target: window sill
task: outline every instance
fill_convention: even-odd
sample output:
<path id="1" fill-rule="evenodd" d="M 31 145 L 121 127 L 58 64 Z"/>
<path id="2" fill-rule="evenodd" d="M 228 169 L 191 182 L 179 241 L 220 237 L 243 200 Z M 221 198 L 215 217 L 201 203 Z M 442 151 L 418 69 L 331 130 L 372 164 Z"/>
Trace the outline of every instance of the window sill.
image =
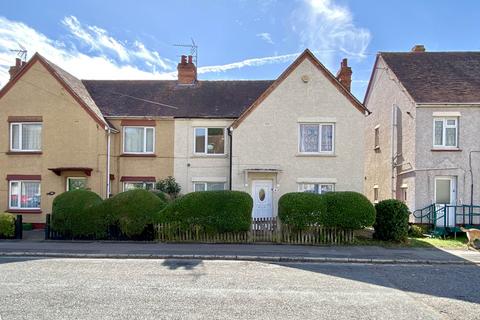
<path id="1" fill-rule="evenodd" d="M 9 209 L 5 212 L 12 213 L 30 214 L 41 214 L 43 210 L 39 209 L 28 210 L 24 209 Z"/>
<path id="2" fill-rule="evenodd" d="M 125 154 L 121 154 L 120 157 L 149 157 L 153 158 L 151 157 L 156 157 L 156 154 L 152 154 L 148 153 L 144 154 L 137 154 L 123 153 Z"/>
<path id="3" fill-rule="evenodd" d="M 44 152 L 40 151 L 9 151 L 5 153 L 8 155 L 40 155 Z"/>
<path id="4" fill-rule="evenodd" d="M 226 154 L 194 154 L 190 157 L 193 158 L 226 158 L 229 156 Z"/>
<path id="5" fill-rule="evenodd" d="M 460 152 L 463 150 L 459 148 L 432 148 L 431 151 L 434 152 Z"/>
<path id="6" fill-rule="evenodd" d="M 332 153 L 296 153 L 295 157 L 336 157 L 336 154 Z"/>

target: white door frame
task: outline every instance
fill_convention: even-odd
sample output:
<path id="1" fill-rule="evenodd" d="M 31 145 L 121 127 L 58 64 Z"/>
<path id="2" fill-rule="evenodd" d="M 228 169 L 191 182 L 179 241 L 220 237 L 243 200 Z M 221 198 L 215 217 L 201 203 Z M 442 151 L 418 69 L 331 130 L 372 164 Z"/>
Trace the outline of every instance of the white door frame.
<path id="1" fill-rule="evenodd" d="M 446 180 L 450 181 L 450 201 L 449 205 L 456 205 L 457 190 L 457 181 L 456 176 L 436 176 L 434 180 L 434 199 L 436 206 L 436 210 L 444 207 L 444 204 L 437 204 L 437 180 Z M 456 222 L 455 219 L 455 208 L 449 208 L 447 213 L 448 217 L 448 227 L 454 227 Z M 442 221 L 437 220 L 436 225 L 440 227 L 445 227 L 443 219 Z"/>
<path id="2" fill-rule="evenodd" d="M 256 180 L 252 180 L 251 195 L 253 199 L 253 204 L 252 217 L 255 218 L 255 210 L 256 198 L 255 187 L 257 183 L 268 184 L 270 189 L 266 191 L 269 192 L 270 196 L 270 201 L 271 211 L 268 217 L 273 217 L 273 180 L 265 179 L 254 179 Z"/>

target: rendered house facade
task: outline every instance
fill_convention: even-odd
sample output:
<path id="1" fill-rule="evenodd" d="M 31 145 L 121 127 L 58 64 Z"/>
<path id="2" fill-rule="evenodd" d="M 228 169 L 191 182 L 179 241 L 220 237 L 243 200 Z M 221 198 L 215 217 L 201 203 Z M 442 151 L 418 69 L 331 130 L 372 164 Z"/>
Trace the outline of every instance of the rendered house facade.
<path id="1" fill-rule="evenodd" d="M 363 191 L 363 128 L 366 108 L 349 93 L 351 71 L 344 60 L 337 76 L 332 75 L 307 49 L 276 81 L 197 81 L 196 66 L 184 56 L 178 66 L 179 81 L 109 81 L 79 80 L 37 53 L 27 64 L 19 62 L 11 70 L 11 80 L 0 92 L 0 146 L 4 151 L 0 155 L 0 206 L 3 210 L 24 215 L 24 222 L 43 224 L 55 196 L 67 190 L 82 188 L 89 189 L 104 197 L 133 188 L 153 188 L 156 181 L 172 175 L 181 184 L 183 192 L 230 189 L 249 192 L 255 200 L 254 217 L 276 216 L 278 198 L 284 193 L 293 191 L 324 192 L 335 190 Z"/>
<path id="2" fill-rule="evenodd" d="M 438 206 L 447 205 L 463 205 L 478 204 L 480 200 L 479 180 L 480 176 L 480 144 L 478 138 L 478 122 L 480 118 L 480 52 L 425 52 L 424 46 L 415 46 L 412 52 L 382 52 L 378 54 L 365 100 L 365 104 L 373 113 L 366 118 L 365 141 L 365 193 L 370 200 L 376 202 L 384 199 L 395 198 L 405 201 L 412 212 L 434 204 Z"/>

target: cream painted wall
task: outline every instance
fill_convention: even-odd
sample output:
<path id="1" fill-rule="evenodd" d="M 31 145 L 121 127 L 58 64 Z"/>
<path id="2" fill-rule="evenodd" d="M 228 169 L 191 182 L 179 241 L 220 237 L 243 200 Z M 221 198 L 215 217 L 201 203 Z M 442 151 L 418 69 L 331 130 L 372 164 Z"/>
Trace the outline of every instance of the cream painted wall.
<path id="1" fill-rule="evenodd" d="M 188 193 L 193 191 L 193 184 L 194 180 L 198 181 L 213 182 L 225 182 L 225 189 L 228 189 L 229 167 L 229 138 L 226 130 L 233 121 L 230 119 L 175 119 L 175 124 L 174 171 L 174 176 L 182 188 L 182 193 Z M 218 127 L 225 128 L 225 140 L 224 155 L 200 155 L 194 154 L 194 127 Z"/>
<path id="2" fill-rule="evenodd" d="M 51 207 L 54 197 L 46 194 L 54 191 L 56 196 L 66 190 L 66 176 L 84 176 L 83 172 L 65 172 L 59 177 L 47 168 L 64 167 L 89 167 L 93 169 L 92 173 L 88 180 L 88 187 L 102 196 L 105 196 L 106 136 L 104 128 L 97 124 L 93 119 L 50 74 L 38 61 L 19 80 L 0 100 L 0 210 L 8 210 L 8 182 L 6 178 L 6 174 L 24 174 L 41 175 L 41 214 L 23 214 L 24 222 L 41 223 L 45 222 L 45 214 L 51 212 Z M 9 125 L 7 121 L 8 116 L 43 116 L 42 143 L 42 155 L 8 155 L 9 147 Z"/>
<path id="3" fill-rule="evenodd" d="M 251 192 L 251 179 L 245 181 L 245 169 L 259 168 L 280 170 L 278 174 L 270 173 L 266 175 L 276 183 L 273 198 L 275 215 L 277 211 L 277 203 L 280 196 L 285 193 L 298 191 L 298 183 L 302 180 L 335 181 L 336 191 L 352 191 L 363 192 L 364 141 L 363 137 L 365 116 L 308 60 L 304 60 L 239 126 L 233 132 L 233 189 Z M 326 121 L 335 123 L 335 151 L 333 156 L 305 156 L 298 153 L 299 121 Z M 310 80 L 307 84 L 300 78 L 307 74 Z M 263 178 L 266 174 L 260 174 Z"/>

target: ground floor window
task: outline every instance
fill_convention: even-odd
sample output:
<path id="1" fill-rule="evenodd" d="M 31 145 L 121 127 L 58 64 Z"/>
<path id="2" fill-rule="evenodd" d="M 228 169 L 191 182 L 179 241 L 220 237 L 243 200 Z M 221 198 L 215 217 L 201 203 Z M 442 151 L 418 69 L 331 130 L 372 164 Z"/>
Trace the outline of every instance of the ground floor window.
<path id="1" fill-rule="evenodd" d="M 9 209 L 40 209 L 41 202 L 40 183 L 39 181 L 10 181 L 9 186 Z"/>
<path id="2" fill-rule="evenodd" d="M 210 191 L 225 190 L 225 183 L 223 182 L 195 182 L 194 185 L 194 191 Z"/>
<path id="3" fill-rule="evenodd" d="M 123 186 L 123 190 L 126 191 L 137 189 L 153 190 L 155 187 L 155 183 L 153 182 L 124 182 Z"/>
<path id="4" fill-rule="evenodd" d="M 82 189 L 86 189 L 87 187 L 87 178 L 83 177 L 68 177 L 67 180 L 67 191 Z"/>
<path id="5" fill-rule="evenodd" d="M 321 194 L 329 192 L 333 192 L 335 189 L 335 185 L 330 183 L 302 183 L 300 184 L 299 185 L 299 191 L 301 192 L 316 193 Z"/>

